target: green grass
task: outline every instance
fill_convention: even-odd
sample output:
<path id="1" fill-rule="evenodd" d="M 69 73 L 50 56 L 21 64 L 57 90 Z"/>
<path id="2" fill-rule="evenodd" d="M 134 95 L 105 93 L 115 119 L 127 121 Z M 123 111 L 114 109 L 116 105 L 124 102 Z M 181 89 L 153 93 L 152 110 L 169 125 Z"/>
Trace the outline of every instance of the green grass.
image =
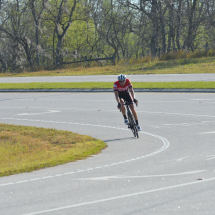
<path id="1" fill-rule="evenodd" d="M 89 136 L 81 135 L 72 132 L 41 128 L 22 126 L 9 125 L 5 124 L 0 124 L 0 176 L 4 176 L 21 173 L 22 172 L 28 172 L 43 168 L 54 166 L 77 160 L 83 159 L 91 155 L 96 154 L 106 147 L 106 143 L 102 141 L 93 138 Z"/>
<path id="2" fill-rule="evenodd" d="M 76 83 L 78 82 L 68 83 L 50 83 L 46 82 L 48 83 L 0 83 L 0 89 L 83 89 L 81 88 L 88 89 L 112 89 L 113 87 L 113 82 L 82 82 Z M 134 89 L 136 88 L 143 89 L 162 89 L 177 89 L 214 89 L 215 87 L 215 82 L 204 82 L 198 81 L 196 82 L 132 82 Z"/>
<path id="3" fill-rule="evenodd" d="M 190 58 L 180 59 L 166 60 L 160 61 L 158 58 L 154 59 L 147 57 L 149 58 L 125 60 L 121 60 L 114 66 L 109 65 L 105 66 L 100 66 L 96 63 L 91 63 L 89 67 L 84 67 L 84 64 L 72 65 L 68 66 L 64 68 L 53 70 L 42 70 L 34 72 L 32 71 L 28 72 L 14 73 L 0 73 L 0 77 L 20 77 L 43 76 L 61 76 L 94 75 L 116 75 L 121 73 L 130 74 L 180 74 L 203 73 L 215 73 L 215 57 Z"/>
<path id="4" fill-rule="evenodd" d="M 134 82 L 133 85 L 134 88 L 138 88 L 153 89 L 215 89 L 215 82 L 205 82 L 197 81 L 195 82 Z"/>

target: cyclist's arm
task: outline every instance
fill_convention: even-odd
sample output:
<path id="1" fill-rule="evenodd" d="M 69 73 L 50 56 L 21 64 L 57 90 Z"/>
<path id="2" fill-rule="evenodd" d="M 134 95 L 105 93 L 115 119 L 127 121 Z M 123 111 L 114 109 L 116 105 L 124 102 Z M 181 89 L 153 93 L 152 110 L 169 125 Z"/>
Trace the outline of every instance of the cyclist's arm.
<path id="1" fill-rule="evenodd" d="M 120 103 L 119 94 L 119 93 L 116 89 L 114 92 L 117 103 Z"/>
<path id="2" fill-rule="evenodd" d="M 129 90 L 134 101 L 135 97 L 134 92 L 132 85 L 131 87 L 130 85 Z"/>

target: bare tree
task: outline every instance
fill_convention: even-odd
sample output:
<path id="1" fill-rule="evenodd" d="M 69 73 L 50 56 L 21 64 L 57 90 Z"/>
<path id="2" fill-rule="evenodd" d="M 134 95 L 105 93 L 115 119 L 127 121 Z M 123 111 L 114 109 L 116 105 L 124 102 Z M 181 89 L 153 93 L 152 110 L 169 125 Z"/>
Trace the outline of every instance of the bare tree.
<path id="1" fill-rule="evenodd" d="M 55 64 L 59 64 L 62 63 L 62 47 L 65 36 L 71 24 L 77 17 L 75 16 L 75 12 L 77 1 L 78 0 L 69 1 L 65 0 L 61 0 L 59 5 L 58 1 L 54 1 L 54 3 L 52 6 L 50 2 L 46 3 L 46 8 L 51 16 L 51 21 L 54 22 L 54 26 L 53 43 L 53 50 L 55 49 Z M 57 42 L 56 49 L 55 47 L 55 43 L 54 41 L 55 37 L 55 33 L 57 37 Z"/>
<path id="2" fill-rule="evenodd" d="M 44 10 L 45 10 L 45 5 L 48 0 L 44 0 L 40 1 L 36 0 L 29 0 L 29 5 L 33 18 L 35 26 L 35 33 L 36 51 L 36 59 L 37 67 L 40 63 L 39 52 L 40 52 L 39 43 L 39 34 L 41 27 L 41 22 Z"/>
<path id="3" fill-rule="evenodd" d="M 206 11 L 203 10 L 204 2 L 200 2 L 197 0 L 189 1 L 191 0 L 186 0 L 186 7 L 187 5 L 186 12 L 188 20 L 188 24 L 187 28 L 188 28 L 186 39 L 185 39 L 183 47 L 184 49 L 187 48 L 187 50 L 190 50 L 194 51 L 194 41 L 197 35 L 197 31 L 200 25 L 205 19 L 205 17 Z"/>
<path id="4" fill-rule="evenodd" d="M 181 29 L 182 9 L 182 1 L 184 0 L 177 0 L 176 3 L 176 18 L 177 16 L 176 21 L 176 39 L 177 49 L 180 50 L 181 50 L 180 35 Z"/>
<path id="5" fill-rule="evenodd" d="M 207 9 L 208 19 L 206 19 L 210 22 L 208 23 L 214 27 L 215 27 L 215 1 L 213 0 L 206 0 L 205 3 Z"/>
<path id="6" fill-rule="evenodd" d="M 173 50 L 175 46 L 174 39 L 174 23 L 173 25 L 174 21 L 174 13 L 173 8 L 174 10 L 174 4 L 169 4 L 168 7 L 168 14 L 169 18 L 168 22 L 169 20 L 168 24 L 169 28 L 168 39 L 168 43 L 167 52 L 170 52 L 171 48 L 171 43 L 173 46 Z"/>
<path id="7" fill-rule="evenodd" d="M 158 0 L 149 0 L 151 1 L 145 0 L 141 0 L 137 3 L 134 3 L 134 2 L 130 0 L 126 0 L 126 4 L 130 7 L 143 13 L 151 20 L 152 27 L 151 34 L 151 44 L 150 42 L 151 54 L 152 56 L 156 56 L 158 48 L 159 29 L 161 31 L 162 45 L 162 49 L 165 54 L 166 51 L 166 39 L 165 24 L 165 20 L 164 16 L 167 8 L 166 4 L 163 3 L 165 2 Z"/>
<path id="8" fill-rule="evenodd" d="M 27 7 L 24 3 L 19 0 L 15 0 L 7 3 L 7 7 L 5 7 L 4 15 L 5 14 L 6 14 L 0 25 L 0 31 L 4 34 L 2 34 L 5 39 L 9 39 L 12 42 L 11 45 L 13 52 L 12 54 L 13 56 L 12 60 L 15 61 L 18 56 L 18 52 L 22 50 L 21 49 L 20 45 L 21 45 L 25 52 L 29 67 L 33 69 L 33 63 L 30 48 L 30 44 L 31 42 L 27 36 L 28 35 L 29 25 L 28 17 L 26 11 Z"/>
<path id="9" fill-rule="evenodd" d="M 129 33 L 133 31 L 132 26 L 132 22 L 133 18 L 131 9 L 127 8 L 123 5 L 121 1 L 117 1 L 111 0 L 110 2 L 101 0 L 97 1 L 91 1 L 91 13 L 93 17 L 96 29 L 99 35 L 106 41 L 108 45 L 112 47 L 118 59 L 120 58 L 120 52 L 123 58 L 124 57 L 126 56 L 127 46 L 127 37 Z"/>

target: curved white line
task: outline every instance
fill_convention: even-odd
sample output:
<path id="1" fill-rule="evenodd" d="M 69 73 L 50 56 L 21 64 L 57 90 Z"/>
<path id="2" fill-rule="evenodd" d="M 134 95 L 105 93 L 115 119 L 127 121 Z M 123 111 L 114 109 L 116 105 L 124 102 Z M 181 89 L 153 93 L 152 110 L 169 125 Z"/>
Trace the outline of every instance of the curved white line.
<path id="1" fill-rule="evenodd" d="M 162 148 L 159 149 L 146 155 L 145 155 L 135 158 L 119 162 L 105 165 L 91 168 L 81 170 L 70 172 L 54 175 L 38 178 L 31 179 L 27 180 L 20 181 L 7 183 L 3 184 L 0 184 L 0 187 L 9 185 L 13 185 L 23 183 L 40 180 L 51 178 L 68 175 L 92 170 L 104 168 L 126 163 L 129 162 L 134 161 L 148 157 L 155 155 L 162 152 L 168 148 L 169 148 L 170 144 L 168 140 L 165 138 L 164 137 L 153 134 L 146 132 L 139 132 L 159 139 L 163 142 L 163 144 Z M 97 126 L 101 127 L 118 129 L 123 130 L 130 131 L 130 129 L 119 128 L 115 127 L 98 125 L 89 124 L 77 123 L 69 123 L 68 121 L 68 124 L 75 124 L 89 126 Z M 38 123 L 38 120 L 23 119 L 7 118 L 0 118 L 3 119 L 22 120 L 37 121 Z M 50 122 L 55 123 L 61 123 L 57 121 L 49 121 L 41 120 L 41 122 L 45 122 L 50 123 Z"/>
<path id="2" fill-rule="evenodd" d="M 210 178 L 208 179 L 207 179 L 199 181 L 185 183 L 171 186 L 159 188 L 157 189 L 148 190 L 141 192 L 133 193 L 125 195 L 118 196 L 110 198 L 103 199 L 87 202 L 82 203 L 78 204 L 70 205 L 57 208 L 55 208 L 47 210 L 41 211 L 25 214 L 22 215 L 34 215 L 48 213 L 56 211 L 58 211 L 73 208 L 83 206 L 99 203 L 115 200 L 116 200 L 129 197 L 141 195 L 155 192 L 172 189 L 186 186 L 198 184 L 215 180 L 215 178 Z"/>
<path id="3" fill-rule="evenodd" d="M 88 180 L 92 180 L 97 181 L 102 180 L 119 179 L 128 179 L 133 178 L 131 179 L 140 178 L 146 178 L 163 177 L 170 177 L 183 175 L 194 174 L 202 172 L 204 172 L 207 170 L 199 170 L 195 171 L 185 172 L 180 173 L 170 174 L 153 175 L 141 175 L 133 176 L 127 175 L 111 176 L 94 177 L 90 178 L 78 178 L 73 180 L 83 180 L 81 181 Z"/>

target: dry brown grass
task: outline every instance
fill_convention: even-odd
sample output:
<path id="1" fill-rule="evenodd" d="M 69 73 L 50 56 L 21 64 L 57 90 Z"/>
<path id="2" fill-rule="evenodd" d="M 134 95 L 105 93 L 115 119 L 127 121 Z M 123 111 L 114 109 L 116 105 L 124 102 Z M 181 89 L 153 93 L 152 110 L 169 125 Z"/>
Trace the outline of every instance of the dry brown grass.
<path id="1" fill-rule="evenodd" d="M 12 174 L 29 171 L 57 165 L 85 158 L 93 154 L 99 153 L 103 149 L 107 146 L 103 141 L 97 140 L 89 136 L 81 135 L 72 132 L 66 131 L 61 131 L 53 129 L 48 129 L 32 127 L 0 124 L 0 176 L 10 175 Z"/>
<path id="2" fill-rule="evenodd" d="M 66 76 L 89 75 L 116 75 L 121 73 L 130 74 L 173 74 L 184 73 L 182 74 L 191 73 L 214 73 L 215 49 L 211 49 L 207 51 L 203 51 L 187 52 L 181 50 L 177 52 L 173 52 L 162 55 L 159 59 L 158 57 L 154 58 L 150 56 L 145 57 L 136 59 L 136 58 L 116 60 L 116 65 L 114 66 L 109 62 L 105 61 L 99 62 L 79 63 L 75 64 L 63 65 L 59 66 L 59 68 L 54 68 L 53 65 L 50 68 L 41 66 L 28 71 L 17 72 L 13 71 L 12 72 L 0 73 L 0 77 L 19 77 L 42 76 Z"/>

